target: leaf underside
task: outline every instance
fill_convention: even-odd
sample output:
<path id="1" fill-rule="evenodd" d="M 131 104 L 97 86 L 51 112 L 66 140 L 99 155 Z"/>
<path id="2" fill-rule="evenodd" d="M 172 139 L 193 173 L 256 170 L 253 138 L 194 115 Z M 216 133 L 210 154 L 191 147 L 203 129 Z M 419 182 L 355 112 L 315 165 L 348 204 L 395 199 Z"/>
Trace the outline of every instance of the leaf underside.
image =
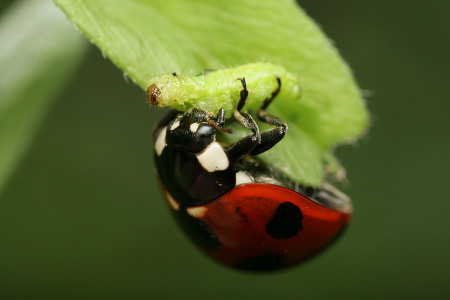
<path id="1" fill-rule="evenodd" d="M 368 115 L 359 90 L 349 69 L 335 49 L 317 26 L 293 1 L 283 0 L 262 2 L 257 0 L 240 1 L 236 0 L 223 1 L 207 0 L 197 1 L 175 0 L 166 1 L 148 0 L 111 1 L 105 0 L 75 1 L 71 0 L 54 0 L 78 28 L 129 77 L 145 90 L 151 75 L 173 72 L 180 74 L 197 74 L 204 70 L 230 67 L 252 62 L 265 61 L 282 65 L 300 78 L 304 94 L 296 106 L 283 105 L 283 99 L 277 99 L 269 109 L 271 113 L 285 120 L 290 125 L 286 139 L 270 151 L 259 156 L 264 162 L 301 183 L 311 185 L 319 185 L 323 179 L 323 159 L 334 145 L 353 141 L 366 130 L 368 122 Z"/>

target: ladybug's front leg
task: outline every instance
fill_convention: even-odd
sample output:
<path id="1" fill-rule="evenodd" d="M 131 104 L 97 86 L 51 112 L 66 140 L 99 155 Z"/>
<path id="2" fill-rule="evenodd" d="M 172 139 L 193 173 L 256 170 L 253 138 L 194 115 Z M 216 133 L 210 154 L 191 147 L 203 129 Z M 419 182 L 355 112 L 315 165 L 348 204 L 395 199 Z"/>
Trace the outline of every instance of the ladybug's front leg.
<path id="1" fill-rule="evenodd" d="M 278 94 L 281 88 L 281 80 L 278 76 L 276 78 L 278 86 L 272 93 L 270 97 L 266 98 L 263 102 L 262 106 L 258 109 L 257 114 L 258 119 L 268 124 L 277 127 L 270 130 L 261 133 L 261 139 L 260 143 L 256 146 L 250 154 L 255 155 L 265 152 L 271 148 L 284 138 L 288 127 L 286 123 L 280 119 L 271 115 L 266 112 L 267 107 L 271 104 L 274 99 Z"/>
<path id="2" fill-rule="evenodd" d="M 240 93 L 240 98 L 234 115 L 235 119 L 241 123 L 245 127 L 253 132 L 253 135 L 250 135 L 233 144 L 229 149 L 230 158 L 238 160 L 241 157 L 248 154 L 255 155 L 262 153 L 270 149 L 283 139 L 288 128 L 287 124 L 280 119 L 267 113 L 266 110 L 280 91 L 281 87 L 281 81 L 279 77 L 275 77 L 279 86 L 271 93 L 270 97 L 264 99 L 263 103 L 257 112 L 258 119 L 268 124 L 277 127 L 270 130 L 260 133 L 259 128 L 255 121 L 249 114 L 241 112 L 239 111 L 244 107 L 248 94 L 245 78 L 240 78 L 243 88 Z"/>
<path id="3" fill-rule="evenodd" d="M 229 157 L 231 161 L 235 161 L 252 152 L 257 146 L 261 140 L 261 135 L 258 126 L 252 117 L 248 114 L 240 111 L 245 104 L 248 94 L 245 78 L 239 78 L 242 84 L 243 88 L 240 92 L 240 97 L 237 108 L 234 112 L 234 118 L 239 122 L 246 128 L 252 131 L 253 135 L 249 135 L 243 138 L 229 147 L 227 152 Z"/>

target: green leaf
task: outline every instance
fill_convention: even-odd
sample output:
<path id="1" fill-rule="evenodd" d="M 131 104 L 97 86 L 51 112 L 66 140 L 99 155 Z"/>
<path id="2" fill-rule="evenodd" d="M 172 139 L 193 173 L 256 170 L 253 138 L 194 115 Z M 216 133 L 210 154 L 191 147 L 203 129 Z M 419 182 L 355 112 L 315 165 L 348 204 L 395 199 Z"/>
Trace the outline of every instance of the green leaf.
<path id="1" fill-rule="evenodd" d="M 19 2 L 5 11 L 0 21 L 0 94 L 0 192 L 20 159 L 31 142 L 36 129 L 57 93 L 61 90 L 74 69 L 85 48 L 85 43 L 79 34 L 74 31 L 71 25 L 50 1 L 36 1 L 31 0 Z"/>
<path id="2" fill-rule="evenodd" d="M 303 96 L 297 105 L 285 104 L 281 101 L 275 101 L 269 111 L 285 120 L 290 128 L 285 139 L 272 150 L 261 155 L 262 160 L 301 183 L 317 185 L 323 180 L 323 159 L 331 147 L 337 144 L 352 141 L 364 132 L 368 124 L 368 115 L 359 90 L 350 71 L 337 52 L 317 26 L 293 1 L 284 0 L 270 1 L 248 0 L 244 1 L 232 0 L 227 1 L 207 0 L 197 1 L 175 0 L 166 1 L 148 0 L 111 1 L 105 0 L 77 1 L 71 0 L 54 0 L 74 23 L 120 68 L 141 87 L 145 89 L 152 75 L 171 72 L 182 74 L 196 74 L 206 69 L 216 69 L 235 66 L 251 62 L 265 61 L 282 65 L 300 78 L 303 91 Z"/>

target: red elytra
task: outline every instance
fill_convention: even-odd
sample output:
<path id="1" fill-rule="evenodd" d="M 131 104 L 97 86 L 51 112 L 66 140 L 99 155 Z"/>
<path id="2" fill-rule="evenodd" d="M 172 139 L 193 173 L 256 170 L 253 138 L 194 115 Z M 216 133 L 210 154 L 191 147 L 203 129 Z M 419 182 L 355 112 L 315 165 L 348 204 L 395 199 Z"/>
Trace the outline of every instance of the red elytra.
<path id="1" fill-rule="evenodd" d="M 332 243 L 339 234 L 346 226 L 351 218 L 350 214 L 328 208 L 321 205 L 296 192 L 280 186 L 257 183 L 249 183 L 237 186 L 218 198 L 200 206 L 191 207 L 187 209 L 190 214 L 208 226 L 221 244 L 220 248 L 216 250 L 207 249 L 195 241 L 204 252 L 215 260 L 227 265 L 245 269 L 277 269 L 297 264 L 315 255 Z M 268 232 L 268 225 L 274 218 L 278 208 L 288 203 L 291 208 L 299 207 L 301 218 L 296 221 L 286 219 L 286 222 L 300 230 L 282 237 L 276 237 Z M 301 222 L 293 225 L 292 222 Z M 170 204 L 173 210 L 173 203 Z"/>

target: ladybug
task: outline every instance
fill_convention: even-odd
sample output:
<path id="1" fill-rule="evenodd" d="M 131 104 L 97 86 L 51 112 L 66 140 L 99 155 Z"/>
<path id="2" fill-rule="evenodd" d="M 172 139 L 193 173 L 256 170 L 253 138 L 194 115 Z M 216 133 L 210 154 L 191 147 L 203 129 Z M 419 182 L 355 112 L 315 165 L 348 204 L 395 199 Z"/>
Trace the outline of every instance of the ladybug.
<path id="1" fill-rule="evenodd" d="M 316 254 L 331 244 L 347 225 L 351 217 L 352 208 L 350 199 L 326 182 L 318 188 L 307 187 L 295 182 L 257 160 L 257 155 L 270 149 L 278 143 L 286 134 L 287 126 L 285 122 L 267 113 L 266 109 L 281 89 L 281 82 L 278 78 L 278 88 L 264 101 L 257 113 L 258 119 L 274 127 L 261 133 L 257 124 L 249 114 L 241 112 L 248 94 L 244 77 L 241 78 L 243 88 L 240 92 L 240 99 L 232 117 L 253 133 L 229 145 L 222 143 L 217 135 L 218 131 L 229 133 L 224 127 L 225 123 L 224 110 L 220 109 L 216 116 L 195 107 L 183 112 L 172 110 L 159 124 L 154 133 L 155 162 L 160 184 L 169 207 L 181 227 L 194 243 L 204 252 L 218 262 L 239 269 L 254 271 L 265 271 L 281 269 L 303 262 Z"/>

